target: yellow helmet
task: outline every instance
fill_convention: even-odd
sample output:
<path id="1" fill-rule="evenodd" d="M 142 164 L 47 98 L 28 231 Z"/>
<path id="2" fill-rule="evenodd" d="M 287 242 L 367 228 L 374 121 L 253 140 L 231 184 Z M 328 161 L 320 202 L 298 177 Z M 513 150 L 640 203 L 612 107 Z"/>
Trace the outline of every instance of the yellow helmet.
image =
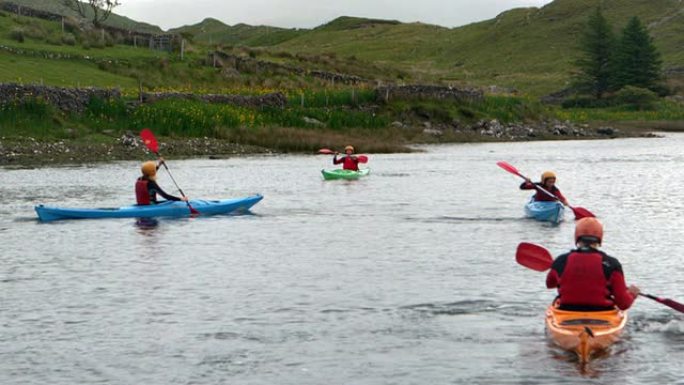
<path id="1" fill-rule="evenodd" d="M 355 151 L 354 147 L 350 145 L 347 145 L 345 148 L 345 152 L 349 150 L 353 152 Z"/>
<path id="2" fill-rule="evenodd" d="M 545 179 L 553 178 L 557 178 L 555 173 L 552 171 L 546 171 L 542 173 L 541 178 L 541 182 L 543 183 L 547 180 Z"/>
<path id="3" fill-rule="evenodd" d="M 154 179 L 156 176 L 157 164 L 153 161 L 147 161 L 142 164 L 141 169 L 143 175 L 146 176 L 151 179 Z"/>

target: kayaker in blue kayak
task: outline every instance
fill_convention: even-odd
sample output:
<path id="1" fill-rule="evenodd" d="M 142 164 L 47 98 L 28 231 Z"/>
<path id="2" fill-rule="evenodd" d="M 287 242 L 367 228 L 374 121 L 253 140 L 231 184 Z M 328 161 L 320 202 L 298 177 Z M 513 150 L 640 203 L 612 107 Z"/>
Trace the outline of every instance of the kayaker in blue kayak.
<path id="1" fill-rule="evenodd" d="M 156 182 L 156 172 L 164 161 L 161 157 L 158 164 L 153 161 L 144 162 L 141 167 L 142 175 L 141 177 L 137 179 L 135 186 L 136 199 L 138 205 L 158 204 L 157 194 L 161 195 L 164 199 L 172 201 L 188 201 L 187 195 L 181 198 L 169 194 L 162 190 Z"/>
<path id="2" fill-rule="evenodd" d="M 544 171 L 541 176 L 541 182 L 534 183 L 528 177 L 520 186 L 520 190 L 536 190 L 536 194 L 534 196 L 534 201 L 554 201 L 558 200 L 565 205 L 569 206 L 568 202 L 559 189 L 555 186 L 556 178 L 556 174 L 551 171 Z M 551 196 L 538 188 L 540 187 L 554 195 Z"/>
<path id="3" fill-rule="evenodd" d="M 641 290 L 633 285 L 627 287 L 620 262 L 616 259 L 599 250 L 603 236 L 603 227 L 598 219 L 591 217 L 577 220 L 575 235 L 576 249 L 560 256 L 555 259 L 546 280 L 547 289 L 558 288 L 560 309 L 575 311 L 592 311 L 611 310 L 616 306 L 623 310 L 629 309 Z"/>
<path id="4" fill-rule="evenodd" d="M 343 164 L 343 169 L 346 170 L 359 171 L 358 163 L 359 165 L 359 159 L 353 155 L 354 151 L 354 147 L 348 144 L 345 148 L 345 156 L 339 159 L 337 157 L 339 153 L 336 152 L 333 159 L 333 164 L 335 165 L 339 164 Z"/>

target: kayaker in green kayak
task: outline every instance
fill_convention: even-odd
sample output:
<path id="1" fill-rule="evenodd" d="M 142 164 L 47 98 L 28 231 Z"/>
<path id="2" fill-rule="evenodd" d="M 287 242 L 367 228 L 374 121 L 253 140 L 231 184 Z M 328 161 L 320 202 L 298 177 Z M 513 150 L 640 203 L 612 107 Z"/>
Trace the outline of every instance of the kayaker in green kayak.
<path id="1" fill-rule="evenodd" d="M 629 309 L 641 290 L 633 285 L 627 287 L 620 262 L 616 259 L 599 250 L 603 236 L 603 227 L 598 219 L 591 217 L 581 219 L 577 221 L 575 233 L 575 240 L 577 248 L 556 258 L 547 276 L 546 285 L 548 289 L 558 288 L 560 309 L 574 311 L 594 311 L 611 310 L 616 306 L 623 310 Z"/>
<path id="2" fill-rule="evenodd" d="M 358 165 L 359 161 L 358 157 L 353 155 L 354 151 L 354 147 L 348 144 L 345 148 L 345 156 L 339 159 L 337 157 L 339 153 L 336 151 L 333 160 L 333 165 L 343 164 L 343 169 L 346 170 L 358 171 L 359 169 Z"/>
<path id="3" fill-rule="evenodd" d="M 137 179 L 135 186 L 136 199 L 138 205 L 158 204 L 157 194 L 161 195 L 164 199 L 172 201 L 188 201 L 187 196 L 181 197 L 177 197 L 169 194 L 162 190 L 156 182 L 156 173 L 160 166 L 164 163 L 164 159 L 160 157 L 158 165 L 153 161 L 144 162 L 141 167 L 142 176 Z"/>
<path id="4" fill-rule="evenodd" d="M 570 206 L 567 200 L 555 184 L 556 180 L 556 174 L 551 171 L 544 171 L 541 176 L 541 182 L 534 183 L 529 178 L 525 178 L 525 182 L 520 185 L 520 190 L 537 190 L 533 200 L 537 201 L 553 201 L 558 200 L 566 206 Z M 554 195 L 553 197 L 538 188 L 540 187 Z"/>

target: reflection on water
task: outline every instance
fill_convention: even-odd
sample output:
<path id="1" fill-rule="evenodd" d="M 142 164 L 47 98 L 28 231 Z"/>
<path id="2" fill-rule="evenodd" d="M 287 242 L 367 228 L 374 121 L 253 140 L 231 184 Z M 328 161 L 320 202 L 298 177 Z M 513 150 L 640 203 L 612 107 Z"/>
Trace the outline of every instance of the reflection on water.
<path id="1" fill-rule="evenodd" d="M 149 234 L 159 226 L 159 220 L 154 218 L 137 218 L 135 222 L 135 226 L 139 229 L 141 234 Z"/>
<path id="2" fill-rule="evenodd" d="M 544 275 L 518 266 L 513 257 L 519 241 L 539 243 L 557 255 L 572 248 L 573 222 L 571 212 L 558 227 L 524 219 L 523 207 L 530 193 L 518 190 L 519 179 L 497 168 L 496 161 L 505 160 L 532 176 L 550 168 L 558 174 L 558 185 L 571 203 L 596 212 L 606 226 L 605 251 L 621 260 L 628 281 L 648 291 L 681 301 L 684 297 L 680 257 L 684 249 L 677 230 L 684 228 L 684 191 L 671 183 L 684 179 L 681 151 L 684 135 L 671 135 L 666 139 L 485 144 L 427 146 L 425 153 L 369 156 L 373 175 L 357 182 L 333 183 L 321 181 L 320 168 L 328 166 L 329 158 L 306 156 L 245 157 L 222 159 L 172 160 L 176 179 L 193 198 L 217 199 L 262 193 L 266 198 L 253 208 L 254 215 L 141 220 L 119 219 L 64 221 L 42 225 L 35 220 L 34 203 L 74 207 L 118 207 L 132 203 L 138 162 L 123 162 L 83 167 L 0 170 L 0 194 L 4 199 L 0 221 L 0 384 L 220 384 L 315 384 L 328 383 L 363 384 L 539 384 L 562 383 L 677 384 L 684 378 L 683 315 L 647 299 L 636 301 L 622 343 L 584 369 L 549 344 L 544 334 L 544 310 L 555 294 L 544 289 Z M 161 185 L 172 184 L 160 174 Z"/>

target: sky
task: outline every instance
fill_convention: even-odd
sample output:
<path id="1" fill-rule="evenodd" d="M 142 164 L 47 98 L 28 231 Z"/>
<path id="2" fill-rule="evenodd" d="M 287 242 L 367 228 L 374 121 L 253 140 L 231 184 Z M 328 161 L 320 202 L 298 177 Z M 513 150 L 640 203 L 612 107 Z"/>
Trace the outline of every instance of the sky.
<path id="1" fill-rule="evenodd" d="M 289 28 L 311 28 L 325 23 L 339 16 L 351 16 L 398 20 L 404 22 L 420 22 L 448 27 L 454 27 L 492 18 L 506 10 L 522 7 L 540 7 L 551 2 L 551 0 L 120 0 L 121 4 L 114 12 L 136 20 L 160 26 L 165 30 L 191 24 L 195 24 L 210 16 L 230 25 L 241 23 L 253 25 L 266 25 Z"/>

